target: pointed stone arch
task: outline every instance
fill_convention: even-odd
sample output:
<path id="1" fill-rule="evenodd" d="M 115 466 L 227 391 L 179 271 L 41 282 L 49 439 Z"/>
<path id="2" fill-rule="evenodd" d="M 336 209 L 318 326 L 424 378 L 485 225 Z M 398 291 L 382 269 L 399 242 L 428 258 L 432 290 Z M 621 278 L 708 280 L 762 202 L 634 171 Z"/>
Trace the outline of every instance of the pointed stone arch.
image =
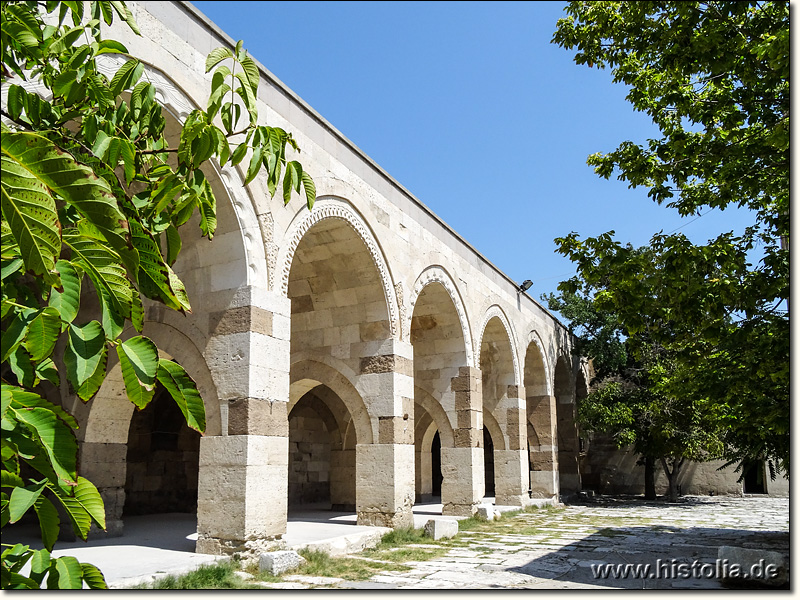
<path id="1" fill-rule="evenodd" d="M 389 323 L 392 337 L 399 340 L 400 334 L 399 311 L 393 280 L 384 254 L 373 233 L 364 220 L 349 203 L 341 199 L 332 197 L 318 198 L 312 210 L 300 213 L 289 227 L 286 237 L 287 242 L 280 252 L 278 264 L 281 271 L 279 292 L 284 296 L 288 295 L 289 282 L 293 259 L 298 246 L 306 233 L 316 224 L 325 219 L 337 219 L 346 222 L 366 246 L 378 272 L 385 296 L 389 315 Z"/>
<path id="2" fill-rule="evenodd" d="M 474 365 L 473 339 L 463 300 L 456 284 L 447 271 L 439 265 L 431 265 L 422 271 L 413 285 L 409 298 L 408 313 L 403 330 L 406 335 L 410 337 L 411 325 L 415 306 L 420 295 L 425 287 L 433 283 L 438 283 L 446 290 L 452 301 L 460 322 L 465 345 L 467 364 Z"/>
<path id="3" fill-rule="evenodd" d="M 502 308 L 496 304 L 489 307 L 486 311 L 483 318 L 479 332 L 479 337 L 476 345 L 477 349 L 476 358 L 476 368 L 480 368 L 481 352 L 482 345 L 486 329 L 489 323 L 494 318 L 498 318 L 505 330 L 508 337 L 513 365 L 515 386 L 522 386 L 521 371 L 517 354 L 517 339 L 512 325 Z"/>

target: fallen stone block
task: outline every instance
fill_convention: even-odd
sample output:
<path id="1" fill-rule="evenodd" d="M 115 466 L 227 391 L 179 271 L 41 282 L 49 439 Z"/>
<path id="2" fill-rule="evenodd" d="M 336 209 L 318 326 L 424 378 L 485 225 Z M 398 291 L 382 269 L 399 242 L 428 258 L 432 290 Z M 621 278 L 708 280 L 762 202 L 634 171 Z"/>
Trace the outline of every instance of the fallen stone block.
<path id="1" fill-rule="evenodd" d="M 298 567 L 305 561 L 299 554 L 291 550 L 285 551 L 277 551 L 265 553 L 260 556 L 259 565 L 260 571 L 265 571 L 273 575 L 277 575 Z"/>
<path id="2" fill-rule="evenodd" d="M 427 535 L 435 540 L 455 537 L 458 533 L 458 525 L 457 521 L 444 519 L 431 519 L 424 525 L 424 530 Z"/>
<path id="3" fill-rule="evenodd" d="M 718 551 L 717 570 L 718 578 L 722 583 L 732 587 L 751 586 L 783 587 L 787 584 L 788 574 L 786 560 L 783 554 L 776 552 L 728 546 L 721 546 Z"/>
<path id="4" fill-rule="evenodd" d="M 499 514 L 494 508 L 493 506 L 487 505 L 478 506 L 476 514 L 478 517 L 486 519 L 490 521 L 495 520 Z"/>

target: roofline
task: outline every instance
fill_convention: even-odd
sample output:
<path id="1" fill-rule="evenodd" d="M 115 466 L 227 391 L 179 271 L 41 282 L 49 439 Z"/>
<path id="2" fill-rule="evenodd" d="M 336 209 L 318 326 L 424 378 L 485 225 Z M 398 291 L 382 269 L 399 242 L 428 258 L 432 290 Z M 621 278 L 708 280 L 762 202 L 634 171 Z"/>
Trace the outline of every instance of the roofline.
<path id="1" fill-rule="evenodd" d="M 323 127 L 360 157 L 380 175 L 400 191 L 478 257 L 488 266 L 518 290 L 519 285 L 475 248 L 441 218 L 343 134 L 254 57 L 250 56 L 254 61 L 263 76 L 277 88 L 300 106 Z M 226 33 L 188 0 L 175 0 L 176 4 L 182 6 L 229 44 L 231 48 L 235 48 L 236 42 Z M 522 292 L 518 294 L 523 296 L 549 316 L 559 326 L 568 332 L 568 328 L 546 308 L 526 293 Z"/>

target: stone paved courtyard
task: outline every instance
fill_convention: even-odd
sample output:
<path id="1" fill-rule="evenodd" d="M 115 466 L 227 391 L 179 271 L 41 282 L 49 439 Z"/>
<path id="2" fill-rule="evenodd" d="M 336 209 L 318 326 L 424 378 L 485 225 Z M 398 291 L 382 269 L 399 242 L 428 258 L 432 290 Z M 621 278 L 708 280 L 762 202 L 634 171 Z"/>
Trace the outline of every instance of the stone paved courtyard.
<path id="1" fill-rule="evenodd" d="M 460 535 L 460 543 L 439 559 L 412 563 L 413 569 L 405 572 L 383 572 L 363 582 L 289 575 L 288 581 L 270 586 L 286 588 L 333 587 L 356 589 L 408 588 L 425 589 L 581 589 L 604 588 L 661 589 L 712 589 L 723 587 L 714 577 L 703 577 L 701 564 L 715 564 L 719 547 L 725 545 L 780 552 L 789 556 L 789 498 L 743 497 L 686 497 L 678 504 L 606 498 L 566 506 L 563 510 L 547 509 L 521 514 L 503 523 L 505 531 L 497 533 L 465 532 Z M 593 576 L 592 565 L 650 565 L 650 576 L 619 578 Z M 680 564 L 691 565 L 700 577 L 679 578 Z M 659 576 L 654 575 L 660 560 Z"/>

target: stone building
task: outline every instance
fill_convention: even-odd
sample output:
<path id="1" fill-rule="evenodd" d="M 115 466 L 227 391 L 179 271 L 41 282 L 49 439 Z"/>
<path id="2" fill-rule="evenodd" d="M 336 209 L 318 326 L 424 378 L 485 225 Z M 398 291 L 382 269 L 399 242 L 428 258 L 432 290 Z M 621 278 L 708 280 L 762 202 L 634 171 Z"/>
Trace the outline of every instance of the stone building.
<path id="1" fill-rule="evenodd" d="M 119 366 L 110 358 L 107 379 L 95 398 L 86 405 L 62 388 L 65 403 L 79 419 L 80 472 L 98 486 L 105 501 L 109 535 L 121 535 L 125 515 L 197 510 L 199 553 L 256 550 L 285 532 L 289 508 L 309 503 L 356 510 L 359 525 L 410 526 L 414 501 L 440 494 L 445 515 L 471 515 L 489 490 L 497 504 L 522 506 L 534 498 L 552 499 L 580 489 L 574 398 L 590 378 L 585 363 L 572 355 L 570 335 L 560 323 L 262 66 L 258 110 L 262 120 L 291 132 L 303 151 L 301 160 L 316 182 L 318 198 L 312 211 L 297 197 L 285 207 L 279 198 L 271 200 L 261 175 L 246 187 L 240 168 L 209 166 L 207 174 L 218 200 L 218 228 L 213 243 L 199 236 L 199 227 L 185 226 L 182 254 L 173 268 L 185 284 L 194 310 L 187 316 L 147 303 L 144 333 L 156 342 L 161 352 L 181 364 L 197 383 L 206 407 L 207 431 L 203 437 L 187 428 L 171 402 L 158 397 L 141 413 L 127 400 Z M 130 2 L 142 38 L 116 24 L 111 34 L 142 60 L 168 117 L 168 139 L 176 141 L 181 121 L 208 98 L 211 83 L 203 65 L 210 50 L 234 42 L 186 2 Z M 104 54 L 101 68 L 112 75 L 125 58 Z"/>
<path id="2" fill-rule="evenodd" d="M 191 223 L 184 228 L 183 251 L 174 269 L 187 287 L 194 311 L 186 316 L 148 302 L 144 334 L 154 340 L 164 355 L 180 363 L 197 383 L 206 408 L 207 428 L 204 437 L 188 429 L 171 401 L 159 396 L 141 413 L 127 400 L 120 368 L 112 352 L 105 384 L 88 405 L 61 389 L 65 404 L 79 420 L 79 472 L 97 485 L 106 504 L 108 535 L 121 535 L 125 515 L 197 511 L 199 552 L 216 554 L 258 549 L 285 533 L 289 509 L 309 503 L 356 511 L 359 525 L 411 526 L 413 502 L 440 495 L 445 515 L 471 515 L 488 494 L 497 504 L 522 506 L 534 498 L 552 499 L 581 490 L 580 450 L 575 421 L 576 398 L 586 394 L 590 367 L 571 352 L 571 340 L 566 328 L 261 65 L 258 99 L 260 119 L 291 132 L 303 151 L 301 160 L 316 182 L 318 199 L 311 212 L 298 197 L 285 206 L 280 198 L 271 199 L 261 174 L 246 187 L 241 169 L 210 165 L 206 173 L 218 201 L 218 230 L 210 244 Z M 181 121 L 208 98 L 211 76 L 204 73 L 207 53 L 233 41 L 187 2 L 129 2 L 143 37 L 115 24 L 112 35 L 143 61 L 168 119 L 168 139 L 177 140 Z M 112 75 L 124 59 L 104 54 L 101 67 Z"/>

